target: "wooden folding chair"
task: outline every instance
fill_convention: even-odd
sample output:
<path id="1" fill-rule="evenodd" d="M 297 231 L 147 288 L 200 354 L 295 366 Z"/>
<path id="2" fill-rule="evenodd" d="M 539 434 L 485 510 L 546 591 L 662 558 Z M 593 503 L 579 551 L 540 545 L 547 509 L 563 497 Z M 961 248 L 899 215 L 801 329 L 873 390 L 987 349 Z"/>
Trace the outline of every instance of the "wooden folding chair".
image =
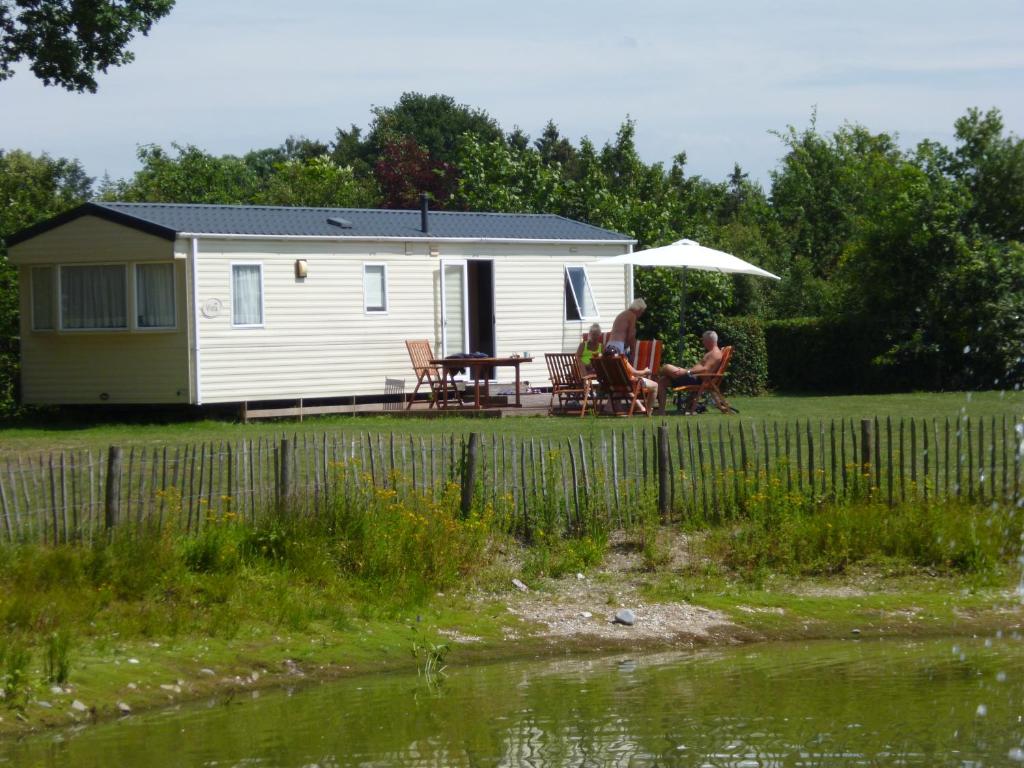
<path id="1" fill-rule="evenodd" d="M 549 414 L 556 414 L 555 403 L 555 397 L 559 398 L 558 411 L 562 413 L 568 413 L 568 407 L 571 402 L 576 401 L 580 402 L 580 417 L 585 415 L 588 401 L 591 397 L 591 380 L 584 375 L 575 353 L 546 353 L 545 358 L 549 372 L 549 376 L 552 383 L 552 396 L 549 405 Z"/>
<path id="2" fill-rule="evenodd" d="M 429 364 L 434 357 L 429 340 L 423 339 L 421 340 L 406 340 L 406 345 L 417 380 L 416 386 L 409 397 L 406 410 L 410 409 L 415 401 L 417 392 L 424 383 L 430 388 L 431 394 L 429 407 L 434 407 L 444 396 L 443 373 L 439 367 Z M 456 391 L 453 396 L 458 396 Z"/>
<path id="3" fill-rule="evenodd" d="M 728 403 L 721 391 L 721 385 L 732 354 L 732 346 L 722 347 L 722 358 L 716 373 L 698 373 L 692 375 L 700 380 L 699 384 L 692 384 L 671 388 L 675 394 L 677 410 L 681 412 L 685 410 L 691 414 L 695 413 L 698 403 L 706 394 L 715 406 L 724 414 L 739 412 Z M 688 410 L 684 405 L 684 398 L 688 394 L 690 399 Z"/>
<path id="4" fill-rule="evenodd" d="M 650 378 L 655 378 L 661 366 L 661 361 L 663 346 L 663 341 L 656 339 L 652 340 L 637 340 L 637 348 L 634 352 L 633 357 L 632 364 L 635 369 L 641 369 L 647 368 L 651 371 Z"/>
<path id="5" fill-rule="evenodd" d="M 641 378 L 631 378 L 626 368 L 625 361 L 621 356 L 595 356 L 591 361 L 596 375 L 598 387 L 598 404 L 594 406 L 597 410 L 605 402 L 615 416 L 632 416 L 636 409 L 639 399 L 643 392 Z M 616 409 L 616 404 L 621 404 L 625 410 L 621 411 Z"/>
<path id="6" fill-rule="evenodd" d="M 660 367 L 663 345 L 661 340 L 655 339 L 653 340 L 637 340 L 637 348 L 632 351 L 631 363 L 635 369 L 650 368 L 653 377 Z M 611 332 L 603 332 L 602 337 L 602 347 L 606 346 L 611 336 Z M 586 343 L 590 334 L 582 334 L 582 340 Z"/>

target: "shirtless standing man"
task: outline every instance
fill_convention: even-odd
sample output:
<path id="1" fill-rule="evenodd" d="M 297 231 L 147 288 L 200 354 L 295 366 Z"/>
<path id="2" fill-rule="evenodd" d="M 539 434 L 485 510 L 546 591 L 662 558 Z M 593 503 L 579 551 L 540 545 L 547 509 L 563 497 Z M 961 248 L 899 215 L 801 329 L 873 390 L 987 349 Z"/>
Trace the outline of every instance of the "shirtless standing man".
<path id="1" fill-rule="evenodd" d="M 605 348 L 618 350 L 620 354 L 628 359 L 636 347 L 636 331 L 637 319 L 646 311 L 646 302 L 641 298 L 637 298 L 623 311 L 617 315 L 612 324 L 609 340 Z"/>
<path id="2" fill-rule="evenodd" d="M 702 342 L 706 352 L 700 363 L 690 368 L 683 368 L 668 364 L 663 365 L 658 373 L 659 392 L 658 405 L 658 413 L 663 415 L 665 411 L 665 404 L 668 390 L 673 387 L 700 384 L 701 380 L 696 374 L 716 373 L 722 361 L 722 351 L 718 345 L 718 337 L 716 332 L 708 329 L 702 336 Z"/>

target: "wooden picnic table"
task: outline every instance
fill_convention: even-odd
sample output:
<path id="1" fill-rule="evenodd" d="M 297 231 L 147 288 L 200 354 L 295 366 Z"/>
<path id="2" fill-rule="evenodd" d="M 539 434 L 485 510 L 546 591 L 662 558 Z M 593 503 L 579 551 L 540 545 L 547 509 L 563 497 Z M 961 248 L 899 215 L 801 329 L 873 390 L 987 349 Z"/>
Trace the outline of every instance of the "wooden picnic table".
<path id="1" fill-rule="evenodd" d="M 514 407 L 522 407 L 521 398 L 521 383 L 520 368 L 521 364 L 532 362 L 534 357 L 512 356 L 506 357 L 443 358 L 430 360 L 430 364 L 442 368 L 442 374 L 444 395 L 439 402 L 439 407 L 448 408 L 448 403 L 447 399 L 449 380 L 454 388 L 454 377 L 459 370 L 468 369 L 474 383 L 474 401 L 470 406 L 475 409 L 480 409 L 484 407 L 481 397 L 481 374 L 484 369 L 495 367 L 513 367 L 515 371 L 515 398 Z M 483 380 L 484 388 L 489 392 L 487 380 Z"/>

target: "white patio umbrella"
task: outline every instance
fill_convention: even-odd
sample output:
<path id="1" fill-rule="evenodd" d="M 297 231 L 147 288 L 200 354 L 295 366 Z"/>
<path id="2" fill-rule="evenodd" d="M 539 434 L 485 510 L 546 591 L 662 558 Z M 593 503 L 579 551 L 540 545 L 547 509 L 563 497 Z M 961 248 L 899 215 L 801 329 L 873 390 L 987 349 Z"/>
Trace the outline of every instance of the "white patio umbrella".
<path id="1" fill-rule="evenodd" d="M 728 253 L 700 245 L 697 241 L 682 239 L 668 245 L 629 253 L 603 259 L 595 264 L 671 267 L 681 268 L 680 344 L 682 348 L 685 323 L 685 303 L 686 295 L 685 284 L 686 270 L 691 269 L 724 273 L 753 275 L 778 280 L 782 278 Z"/>

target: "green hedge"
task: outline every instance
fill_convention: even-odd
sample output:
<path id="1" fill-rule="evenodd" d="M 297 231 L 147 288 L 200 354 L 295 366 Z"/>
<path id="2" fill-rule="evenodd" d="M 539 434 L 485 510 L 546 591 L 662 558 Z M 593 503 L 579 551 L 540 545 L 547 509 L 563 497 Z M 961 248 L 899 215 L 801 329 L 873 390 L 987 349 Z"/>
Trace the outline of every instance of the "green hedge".
<path id="1" fill-rule="evenodd" d="M 756 396 L 764 393 L 767 388 L 768 378 L 768 357 L 765 330 L 761 320 L 754 317 L 731 317 L 721 319 L 717 324 L 716 330 L 719 336 L 720 347 L 730 345 L 734 347 L 724 385 L 725 391 L 732 394 Z"/>
<path id="2" fill-rule="evenodd" d="M 768 380 L 772 389 L 782 391 L 811 392 L 837 394 L 899 391 L 911 388 L 920 382 L 908 380 L 905 372 L 883 362 L 888 345 L 883 324 L 848 320 L 836 321 L 819 318 L 796 318 L 765 323 L 765 335 L 768 353 Z"/>

